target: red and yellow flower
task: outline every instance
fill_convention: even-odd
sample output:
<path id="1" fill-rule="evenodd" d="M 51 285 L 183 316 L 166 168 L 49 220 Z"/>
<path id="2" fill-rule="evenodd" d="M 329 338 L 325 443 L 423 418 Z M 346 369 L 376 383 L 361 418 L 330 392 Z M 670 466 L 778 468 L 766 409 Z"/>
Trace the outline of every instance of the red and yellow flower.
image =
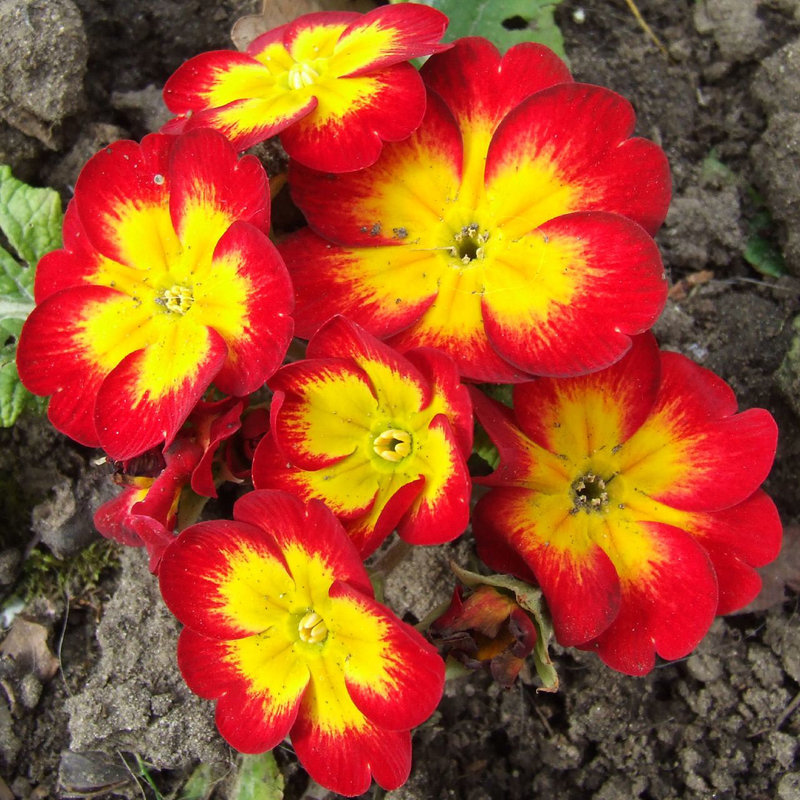
<path id="1" fill-rule="evenodd" d="M 468 525 L 471 484 L 466 465 L 472 442 L 472 412 L 469 397 L 450 358 L 429 348 L 413 350 L 402 356 L 344 318 L 336 317 L 321 329 L 308 344 L 308 359 L 282 367 L 268 383 L 275 392 L 271 410 L 271 431 L 257 449 L 253 465 L 253 480 L 256 488 L 283 489 L 304 498 L 322 499 L 342 521 L 363 557 L 368 555 L 397 527 L 401 537 L 412 544 L 436 544 L 455 539 Z"/>
<path id="2" fill-rule="evenodd" d="M 255 491 L 236 502 L 233 521 L 202 522 L 186 529 L 164 554 L 159 575 L 164 601 L 185 626 L 178 644 L 178 664 L 189 687 L 202 697 L 216 700 L 216 722 L 223 737 L 238 750 L 255 754 L 274 747 L 289 735 L 298 758 L 314 780 L 340 795 L 357 795 L 367 790 L 372 777 L 387 790 L 401 785 L 409 774 L 411 751 L 410 729 L 424 721 L 435 709 L 443 689 L 444 665 L 434 649 L 423 637 L 374 600 L 370 582 L 358 554 L 337 519 L 318 501 L 305 504 L 286 493 Z"/>
<path id="3" fill-rule="evenodd" d="M 280 365 L 292 336 L 292 289 L 285 266 L 268 238 L 269 196 L 266 173 L 255 157 L 238 158 L 234 149 L 221 134 L 206 129 L 176 137 L 159 134 L 148 136 L 140 143 L 118 141 L 94 156 L 81 171 L 64 223 L 64 248 L 44 256 L 37 269 L 35 289 L 37 305 L 23 328 L 17 355 L 21 380 L 33 393 L 52 396 L 48 413 L 55 427 L 85 445 L 103 447 L 114 460 L 129 459 L 164 441 L 168 445 L 212 382 L 223 393 L 243 397 L 258 388 Z"/>
<path id="4" fill-rule="evenodd" d="M 386 146 L 377 164 L 359 173 L 325 176 L 293 163 L 289 175 L 290 188 L 310 225 L 279 245 L 296 286 L 298 334 L 308 337 L 335 309 L 401 350 L 418 346 L 434 346 L 451 355 L 466 378 L 510 383 L 531 375 L 571 376 L 599 369 L 619 359 L 630 346 L 630 335 L 649 329 L 663 308 L 667 289 L 659 253 L 651 237 L 664 219 L 670 196 L 670 177 L 664 153 L 653 143 L 631 136 L 635 114 L 626 100 L 604 88 L 573 83 L 565 66 L 549 49 L 533 44 L 517 45 L 503 57 L 483 39 L 462 39 L 449 51 L 432 57 L 421 70 L 429 91 L 425 120 L 409 139 Z"/>
<path id="5" fill-rule="evenodd" d="M 651 335 L 638 336 L 629 354 L 614 366 L 588 376 L 565 379 L 544 378 L 515 386 L 513 411 L 473 392 L 477 416 L 497 445 L 501 458 L 498 470 L 484 481 L 494 487 L 477 505 L 473 523 L 480 556 L 491 567 L 540 584 L 548 603 L 559 643 L 596 650 L 605 663 L 625 673 L 642 675 L 653 668 L 655 652 L 668 660 L 686 656 L 706 633 L 715 615 L 728 613 L 747 604 L 759 591 L 761 580 L 753 568 L 774 560 L 780 547 L 781 525 L 773 502 L 759 487 L 771 467 L 776 447 L 777 428 L 769 413 L 759 408 L 738 413 L 732 389 L 714 374 L 678 354 L 660 351 Z"/>
<path id="6" fill-rule="evenodd" d="M 438 43 L 447 25 L 446 15 L 426 6 L 406 3 L 396 6 L 383 6 L 365 14 L 342 12 L 323 12 L 306 15 L 260 36 L 244 52 L 216 51 L 198 55 L 181 66 L 165 85 L 164 98 L 169 110 L 183 116 L 168 124 L 166 130 L 212 127 L 226 134 L 240 151 L 279 133 L 284 148 L 294 158 L 312 168 L 338 172 L 356 170 L 376 162 L 384 142 L 405 139 L 421 122 L 425 106 L 425 91 L 418 73 L 407 59 L 440 51 L 448 47 Z"/>

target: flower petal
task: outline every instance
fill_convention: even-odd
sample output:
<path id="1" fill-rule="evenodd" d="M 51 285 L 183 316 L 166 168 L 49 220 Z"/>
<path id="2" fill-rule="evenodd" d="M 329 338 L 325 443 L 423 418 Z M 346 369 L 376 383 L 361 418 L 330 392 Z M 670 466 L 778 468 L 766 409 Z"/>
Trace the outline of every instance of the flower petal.
<path id="1" fill-rule="evenodd" d="M 259 37 L 248 47 L 248 52 L 263 61 L 268 54 L 264 47 L 272 42 L 280 40 L 287 53 L 293 61 L 312 61 L 322 55 L 329 58 L 333 55 L 337 43 L 347 28 L 362 19 L 363 15 L 357 12 L 335 11 L 323 11 L 302 15 L 289 23 Z"/>
<path id="2" fill-rule="evenodd" d="M 486 186 L 492 195 L 497 218 L 508 222 L 508 235 L 529 231 L 555 216 L 576 211 L 600 210 L 617 213 L 636 221 L 652 235 L 656 232 L 666 215 L 671 191 L 669 168 L 663 151 L 654 143 L 641 139 L 628 139 L 634 128 L 634 115 L 630 104 L 622 97 L 606 89 L 582 84 L 562 84 L 537 93 L 515 108 L 502 122 L 493 139 L 486 162 Z"/>
<path id="3" fill-rule="evenodd" d="M 654 667 L 656 653 L 669 660 L 680 658 L 688 654 L 708 631 L 717 609 L 718 597 L 717 584 L 713 568 L 704 550 L 684 531 L 656 523 L 632 523 L 626 535 L 626 551 L 631 558 L 624 565 L 621 577 L 621 602 L 618 615 L 609 628 L 592 642 L 579 645 L 583 648 L 595 650 L 603 661 L 614 669 L 632 675 L 644 675 Z M 638 527 L 639 546 L 633 541 L 634 527 Z"/>
<path id="4" fill-rule="evenodd" d="M 358 442 L 368 436 L 378 409 L 376 397 L 364 372 L 347 359 L 343 358 L 320 358 L 292 363 L 280 369 L 268 383 L 275 394 L 271 408 L 271 429 L 275 442 L 285 459 L 289 459 L 295 467 L 306 469 L 318 469 L 335 463 L 354 452 Z"/>
<path id="5" fill-rule="evenodd" d="M 32 311 L 23 327 L 18 346 L 17 360 L 20 377 L 24 385 L 34 394 L 53 395 L 48 410 L 49 419 L 58 430 L 86 446 L 96 447 L 101 443 L 95 427 L 94 411 L 97 394 L 110 369 L 86 337 L 83 321 L 110 304 L 122 304 L 129 321 L 132 308 L 121 302 L 122 295 L 113 289 L 96 286 L 85 286 L 61 291 L 50 296 Z"/>
<path id="6" fill-rule="evenodd" d="M 238 500 L 234 508 L 235 519 L 260 527 L 273 538 L 284 555 L 297 587 L 301 586 L 304 576 L 310 568 L 297 566 L 313 562 L 313 568 L 347 582 L 368 597 L 374 596 L 372 586 L 361 559 L 336 518 L 327 507 L 316 499 L 304 504 L 297 498 L 284 492 L 274 491 L 253 491 Z"/>
<path id="7" fill-rule="evenodd" d="M 238 521 L 217 520 L 210 522 L 202 522 L 186 528 L 170 546 L 162 558 L 159 575 L 163 600 L 178 619 L 198 633 L 220 639 L 237 639 L 269 631 L 274 625 L 277 632 L 283 630 L 288 605 L 283 595 L 294 590 L 294 582 L 288 571 L 287 564 L 273 538 L 261 528 Z"/>
<path id="8" fill-rule="evenodd" d="M 148 568 L 152 574 L 158 575 L 161 560 L 165 551 L 175 538 L 174 534 L 163 525 L 160 521 L 148 516 L 137 514 L 130 519 L 131 529 L 141 541 L 146 549 L 148 556 Z"/>
<path id="9" fill-rule="evenodd" d="M 416 257 L 422 257 L 426 249 L 440 243 L 427 241 L 430 228 L 439 224 L 452 202 L 446 197 L 447 187 L 458 187 L 461 179 L 462 159 L 461 135 L 451 113 L 437 95 L 429 95 L 423 124 L 406 140 L 385 145 L 380 159 L 370 170 L 336 175 L 321 174 L 295 163 L 290 163 L 289 182 L 294 202 L 302 209 L 313 231 L 333 242 L 356 246 L 369 246 L 407 244 L 420 239 Z"/>
<path id="10" fill-rule="evenodd" d="M 525 369 L 506 361 L 487 336 L 480 278 L 483 273 L 472 272 L 464 273 L 457 269 L 449 269 L 438 274 L 438 294 L 425 310 L 420 318 L 409 326 L 389 337 L 388 343 L 399 350 L 420 347 L 437 348 L 454 360 L 463 378 L 467 380 L 500 383 L 513 383 L 530 379 L 531 375 Z M 528 294 L 531 289 L 526 285 L 525 289 Z"/>
<path id="11" fill-rule="evenodd" d="M 188 119 L 184 119 L 183 130 L 211 127 L 223 134 L 240 151 L 245 150 L 283 131 L 300 121 L 316 108 L 318 100 L 314 97 L 308 97 L 301 94 L 276 90 L 261 96 L 243 98 L 220 108 L 211 108 L 197 112 Z"/>
<path id="12" fill-rule="evenodd" d="M 358 453 L 344 458 L 330 465 L 308 470 L 292 466 L 267 435 L 258 446 L 253 467 L 253 480 L 258 489 L 279 490 L 293 494 L 304 501 L 321 500 L 341 521 L 362 559 L 371 554 L 395 528 L 419 494 L 424 482 L 423 478 L 404 470 L 393 473 L 382 473 L 376 470 L 371 460 Z"/>
<path id="13" fill-rule="evenodd" d="M 208 261 L 218 241 L 233 222 L 238 221 L 250 223 L 265 234 L 269 231 L 269 189 L 264 168 L 255 156 L 248 156 L 238 159 L 237 152 L 224 136 L 207 128 L 189 132 L 179 137 L 170 155 L 170 169 L 171 187 L 169 202 L 171 220 L 181 243 L 192 247 L 192 261 Z"/>
<path id="14" fill-rule="evenodd" d="M 308 338 L 336 312 L 355 321 L 379 337 L 401 330 L 417 319 L 434 300 L 436 295 L 435 275 L 428 276 L 425 271 L 425 259 L 405 248 L 393 250 L 388 270 L 386 248 L 347 249 L 329 243 L 306 228 L 291 235 L 280 243 L 279 250 L 287 265 L 293 282 L 297 306 L 295 316 L 298 336 Z"/>
<path id="15" fill-rule="evenodd" d="M 187 434 L 179 434 L 175 441 L 163 453 L 165 465 L 153 482 L 146 496 L 132 508 L 133 515 L 143 515 L 157 520 L 171 531 L 175 526 L 178 503 L 181 491 L 187 483 L 200 462 L 203 452 L 202 447 Z"/>
<path id="16" fill-rule="evenodd" d="M 337 41 L 331 61 L 331 69 L 338 75 L 360 75 L 414 58 L 445 50 L 450 46 L 438 44 L 448 24 L 448 18 L 440 11 L 420 4 L 403 4 L 382 6 L 360 16 L 350 24 Z"/>
<path id="17" fill-rule="evenodd" d="M 503 57 L 491 42 L 478 36 L 457 39 L 452 48 L 446 52 L 432 56 L 420 70 L 427 86 L 439 94 L 453 113 L 462 130 L 468 130 L 484 121 L 490 137 L 503 117 L 530 95 L 560 83 L 572 83 L 572 78 L 564 62 L 543 44 L 525 43 L 513 46 Z"/>
<path id="18" fill-rule="evenodd" d="M 303 698 L 302 707 L 291 733 L 292 744 L 301 763 L 313 779 L 331 791 L 347 796 L 356 796 L 368 790 L 372 777 L 384 788 L 389 790 L 399 787 L 408 777 L 411 765 L 411 737 L 408 731 L 389 731 L 373 724 L 355 707 L 343 683 L 339 684 L 317 670 Z"/>
<path id="19" fill-rule="evenodd" d="M 167 253 L 173 253 L 179 245 L 169 218 L 168 199 L 170 189 L 169 156 L 176 137 L 153 134 L 144 138 L 140 144 L 130 141 L 115 142 L 95 154 L 83 168 L 76 183 L 74 201 L 82 226 L 91 244 L 99 253 L 121 264 L 133 267 L 149 264 L 154 268 L 167 268 Z"/>
<path id="20" fill-rule="evenodd" d="M 290 157 L 315 170 L 334 172 L 347 172 L 362 169 L 375 163 L 381 154 L 384 141 L 398 141 L 407 137 L 422 121 L 425 108 L 425 88 L 417 72 L 410 64 L 397 64 L 368 75 L 323 81 L 313 87 L 316 104 L 312 111 L 281 132 L 281 143 Z"/>
<path id="21" fill-rule="evenodd" d="M 593 454 L 605 448 L 612 449 L 630 438 L 642 425 L 653 408 L 660 381 L 660 354 L 654 337 L 650 333 L 635 337 L 628 353 L 614 365 L 586 376 L 560 379 L 541 378 L 514 387 L 515 417 L 521 429 L 533 442 L 553 453 L 574 453 Z"/>
<path id="22" fill-rule="evenodd" d="M 405 730 L 419 725 L 433 713 L 441 697 L 444 684 L 444 663 L 434 647 L 412 628 L 401 621 L 384 606 L 339 582 L 332 587 L 330 595 L 333 600 L 330 609 L 331 626 L 336 621 L 336 628 L 331 628 L 332 643 L 342 657 L 344 675 L 348 693 L 356 706 L 370 721 L 387 730 Z"/>
<path id="23" fill-rule="evenodd" d="M 416 348 L 403 354 L 421 374 L 425 382 L 433 388 L 432 409 L 439 413 L 446 414 L 460 450 L 467 458 L 472 451 L 473 437 L 473 422 L 472 405 L 468 388 L 461 383 L 459 373 L 453 361 L 442 352 L 431 348 Z"/>
<path id="24" fill-rule="evenodd" d="M 431 388 L 410 361 L 345 317 L 337 315 L 322 327 L 310 341 L 307 350 L 308 357 L 314 359 L 338 356 L 352 360 L 362 369 L 369 380 L 372 391 L 384 407 L 391 412 L 404 417 L 428 407 L 432 399 Z"/>
<path id="25" fill-rule="evenodd" d="M 179 114 L 201 111 L 209 107 L 220 107 L 269 88 L 274 82 L 268 69 L 251 53 L 245 53 L 228 50 L 218 50 L 199 54 L 186 61 L 166 82 L 163 94 L 165 103 L 170 111 Z"/>
<path id="26" fill-rule="evenodd" d="M 144 543 L 138 535 L 131 527 L 132 507 L 137 504 L 146 497 L 153 479 L 133 479 L 130 484 L 124 485 L 121 493 L 103 504 L 98 508 L 93 517 L 93 523 L 98 532 L 105 537 L 116 541 L 126 546 L 141 547 Z"/>
<path id="27" fill-rule="evenodd" d="M 235 748 L 244 753 L 259 753 L 277 746 L 287 735 L 295 722 L 303 693 L 309 681 L 309 670 L 279 639 L 271 639 L 265 635 L 230 641 L 212 639 L 187 628 L 180 635 L 178 645 L 178 665 L 189 688 L 203 698 L 217 699 L 216 722 L 221 735 Z"/>
<path id="28" fill-rule="evenodd" d="M 766 565 L 777 557 L 781 546 L 782 530 L 780 518 L 773 502 L 765 492 L 759 490 L 743 502 L 730 508 L 715 512 L 691 514 L 686 528 L 707 552 L 716 572 L 719 589 L 719 605 L 716 614 L 723 615 L 738 610 L 752 601 L 761 589 L 761 578 L 753 568 Z"/>
<path id="29" fill-rule="evenodd" d="M 543 45 L 526 43 L 512 47 L 502 58 L 496 47 L 486 39 L 471 37 L 457 40 L 452 49 L 429 59 L 420 71 L 425 83 L 442 98 L 455 117 L 464 137 L 466 174 L 482 181 L 485 160 L 492 137 L 502 119 L 528 96 L 559 83 L 571 83 L 572 79 L 566 66 L 553 52 Z"/>
<path id="30" fill-rule="evenodd" d="M 305 469 L 293 465 L 276 445 L 271 432 L 259 443 L 254 457 L 252 475 L 256 489 L 282 490 L 295 495 L 304 501 L 320 498 L 343 521 L 359 517 L 372 510 L 378 490 L 378 478 L 370 463 L 356 456 L 344 457 L 329 465 Z"/>
<path id="31" fill-rule="evenodd" d="M 108 271 L 107 259 L 94 249 L 88 239 L 79 218 L 76 204 L 73 198 L 68 204 L 63 223 L 63 237 L 64 247 L 44 255 L 36 266 L 34 292 L 36 303 L 40 304 L 46 299 L 60 290 L 99 282 L 94 277 Z"/>
<path id="32" fill-rule="evenodd" d="M 563 459 L 534 443 L 524 435 L 515 422 L 511 409 L 487 397 L 475 387 L 470 392 L 476 417 L 499 450 L 500 462 L 495 472 L 488 476 L 477 479 L 480 484 L 492 486 L 514 486 L 522 488 L 530 488 L 553 494 L 563 490 L 571 482 L 570 468 Z M 517 411 L 524 414 L 526 410 Z"/>
<path id="33" fill-rule="evenodd" d="M 236 434 L 242 427 L 242 414 L 248 401 L 229 397 L 213 403 L 199 402 L 188 419 L 192 430 L 192 437 L 201 454 L 191 472 L 191 488 L 197 495 L 214 498 L 218 496 L 213 474 L 212 465 L 221 443 Z"/>
<path id="34" fill-rule="evenodd" d="M 563 646 L 580 644 L 601 634 L 614 621 L 620 606 L 620 583 L 613 563 L 606 554 L 592 539 L 586 513 L 570 514 L 569 496 L 547 495 L 517 488 L 498 488 L 491 491 L 478 502 L 472 517 L 479 557 L 495 569 L 494 550 L 497 544 L 501 561 L 510 549 L 519 554 L 544 592 L 553 621 L 556 637 Z"/>
<path id="35" fill-rule="evenodd" d="M 623 217 L 602 212 L 572 214 L 552 220 L 505 250 L 485 273 L 482 296 L 482 309 L 486 333 L 500 355 L 523 370 L 533 374 L 568 376 L 599 370 L 619 359 L 630 347 L 630 335 L 642 332 L 654 323 L 666 303 L 667 286 L 657 245 L 641 227 Z"/>
<path id="36" fill-rule="evenodd" d="M 471 483 L 465 459 L 456 442 L 447 418 L 444 414 L 439 414 L 432 421 L 424 441 L 416 447 L 415 455 L 421 464 L 420 472 L 425 476 L 425 481 L 419 494 L 398 525 L 398 532 L 401 538 L 412 544 L 431 545 L 451 541 L 464 532 L 469 522 Z"/>
<path id="37" fill-rule="evenodd" d="M 224 341 L 213 329 L 202 327 L 191 321 L 165 319 L 165 315 L 150 322 L 157 335 L 148 346 L 125 357 L 106 377 L 98 391 L 95 412 L 96 427 L 101 446 L 116 461 L 134 457 L 164 440 L 168 446 L 224 363 L 227 351 Z"/>
<path id="38" fill-rule="evenodd" d="M 276 76 L 264 62 L 265 52 L 239 53 L 232 51 L 213 51 L 196 56 L 185 63 L 168 79 L 164 89 L 164 100 L 170 110 L 181 115 L 192 112 L 184 121 L 183 130 L 211 127 L 224 134 L 239 152 L 276 134 L 307 114 L 316 106 L 316 99 L 308 94 L 288 91 L 276 81 Z M 288 61 L 283 70 L 288 69 L 292 62 L 282 45 L 264 41 L 263 48 L 280 63 L 281 55 Z"/>
<path id="39" fill-rule="evenodd" d="M 293 302 L 291 282 L 282 259 L 266 235 L 246 222 L 234 222 L 216 245 L 210 270 L 194 275 L 195 304 L 203 322 L 222 336 L 228 349 L 226 361 L 214 379 L 215 385 L 224 393 L 241 396 L 254 392 L 275 372 L 284 358 L 293 334 Z"/>
<path id="40" fill-rule="evenodd" d="M 735 415 L 736 401 L 731 389 L 722 379 L 679 354 L 662 352 L 662 381 L 652 414 L 645 423 L 620 451 L 622 470 L 637 490 L 675 508 L 692 511 L 712 511 L 726 508 L 748 498 L 765 479 L 771 467 L 777 443 L 777 428 L 771 414 L 761 409 L 751 409 Z"/>
<path id="41" fill-rule="evenodd" d="M 349 536 L 359 551 L 361 558 L 365 559 L 375 551 L 379 546 L 398 526 L 402 519 L 419 495 L 424 486 L 425 481 L 424 477 L 410 474 L 399 470 L 386 476 L 379 483 L 375 500 L 367 514 L 344 522 Z"/>

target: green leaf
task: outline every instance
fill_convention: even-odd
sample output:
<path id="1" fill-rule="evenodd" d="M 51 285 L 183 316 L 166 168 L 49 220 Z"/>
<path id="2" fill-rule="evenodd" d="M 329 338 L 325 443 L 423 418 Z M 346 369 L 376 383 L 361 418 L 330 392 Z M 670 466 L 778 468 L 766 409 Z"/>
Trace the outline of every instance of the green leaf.
<path id="1" fill-rule="evenodd" d="M 34 269 L 20 265 L 4 248 L 0 247 L 0 295 L 21 300 L 28 301 L 33 307 L 33 293 Z"/>
<path id="2" fill-rule="evenodd" d="M 478 388 L 491 398 L 510 408 L 513 408 L 513 385 L 507 384 L 496 384 L 484 383 L 478 385 Z"/>
<path id="3" fill-rule="evenodd" d="M 740 181 L 739 176 L 724 163 L 717 158 L 716 152 L 713 148 L 709 155 L 705 158 L 701 164 L 700 177 L 700 182 L 704 184 L 714 184 L 735 186 Z"/>
<path id="4" fill-rule="evenodd" d="M 29 410 L 40 414 L 44 412 L 45 400 L 32 395 L 21 383 L 14 358 L 0 366 L 0 425 L 10 428 L 24 411 Z"/>
<path id="5" fill-rule="evenodd" d="M 475 454 L 486 462 L 492 470 L 496 470 L 499 464 L 500 458 L 499 452 L 489 436 L 481 425 L 476 422 L 474 431 L 473 450 Z"/>
<path id="6" fill-rule="evenodd" d="M 278 767 L 272 751 L 256 755 L 242 755 L 239 770 L 233 789 L 230 795 L 230 800 L 283 800 L 284 780 Z"/>
<path id="7" fill-rule="evenodd" d="M 43 413 L 46 405 L 46 401 L 33 395 L 24 388 L 20 381 L 15 360 L 16 354 L 16 345 L 22 326 L 22 319 L 1 319 L 0 324 L 0 427 L 10 427 L 24 410 L 28 410 L 38 413 Z"/>
<path id="8" fill-rule="evenodd" d="M 10 244 L 28 266 L 34 267 L 43 255 L 62 246 L 61 229 L 63 218 L 60 197 L 56 191 L 46 188 L 34 188 L 12 177 L 10 166 L 2 165 L 0 169 L 0 228 Z"/>
<path id="9" fill-rule="evenodd" d="M 764 276 L 779 277 L 786 274 L 786 268 L 783 256 L 779 248 L 772 238 L 770 233 L 774 226 L 774 222 L 768 209 L 762 205 L 750 220 L 748 224 L 749 235 L 743 255 L 746 261 Z M 760 200 L 759 195 L 754 195 L 756 199 Z"/>
<path id="10" fill-rule="evenodd" d="M 759 272 L 763 275 L 774 277 L 779 277 L 786 274 L 785 262 L 781 251 L 773 241 L 758 234 L 749 236 L 744 252 L 744 258 Z"/>
<path id="11" fill-rule="evenodd" d="M 554 10 L 561 0 L 418 0 L 439 10 L 449 16 L 450 24 L 444 37 L 444 42 L 451 42 L 458 38 L 469 36 L 481 36 L 490 40 L 503 52 L 520 42 L 536 42 L 548 46 L 560 56 L 565 59 L 563 36 L 554 19 Z"/>
<path id="12" fill-rule="evenodd" d="M 219 778 L 215 777 L 213 767 L 209 764 L 201 764 L 194 769 L 189 778 L 183 786 L 180 795 L 180 800 L 208 800 L 212 793 L 216 784 L 219 782 Z"/>
<path id="13" fill-rule="evenodd" d="M 532 586 L 520 580 L 507 575 L 482 575 L 466 570 L 451 562 L 451 568 L 460 581 L 470 588 L 474 588 L 482 584 L 504 589 L 513 593 L 519 606 L 530 613 L 537 631 L 537 640 L 533 650 L 534 665 L 543 685 L 536 691 L 558 692 L 559 680 L 548 650 L 549 643 L 553 635 L 552 623 L 546 607 L 541 589 Z"/>
<path id="14" fill-rule="evenodd" d="M 473 452 L 489 465 L 493 470 L 497 469 L 500 459 L 498 450 L 483 427 L 476 420 L 474 432 Z M 478 385 L 478 389 L 491 398 L 509 407 L 513 407 L 513 386 L 506 384 L 493 384 L 486 383 Z"/>
<path id="15" fill-rule="evenodd" d="M 21 384 L 15 361 L 17 343 L 24 321 L 35 307 L 33 289 L 36 264 L 43 255 L 61 246 L 61 229 L 63 218 L 59 194 L 53 190 L 30 187 L 12 176 L 10 167 L 0 164 L 0 231 L 19 257 L 19 261 L 4 248 L 0 246 L 0 426 L 10 427 L 24 410 L 43 412 L 46 402 L 28 392 Z"/>

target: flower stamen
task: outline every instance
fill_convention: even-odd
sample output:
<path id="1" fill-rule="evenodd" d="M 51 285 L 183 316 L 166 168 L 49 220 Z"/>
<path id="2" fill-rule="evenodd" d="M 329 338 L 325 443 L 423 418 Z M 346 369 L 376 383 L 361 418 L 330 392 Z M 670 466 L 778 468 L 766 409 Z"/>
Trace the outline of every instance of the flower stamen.
<path id="1" fill-rule="evenodd" d="M 391 428 L 385 431 L 373 440 L 373 449 L 375 453 L 385 460 L 393 463 L 397 463 L 401 461 L 411 453 L 412 440 L 410 434 L 403 430 Z"/>
<path id="2" fill-rule="evenodd" d="M 463 227 L 452 236 L 456 244 L 449 248 L 451 255 L 465 265 L 469 265 L 474 259 L 483 260 L 486 254 L 484 245 L 489 240 L 489 232 L 481 231 L 477 223 L 472 223 Z"/>
<path id="3" fill-rule="evenodd" d="M 293 90 L 301 89 L 316 83 L 320 77 L 320 73 L 307 62 L 299 62 L 292 65 L 289 70 L 287 78 L 289 88 Z"/>
<path id="4" fill-rule="evenodd" d="M 155 301 L 161 304 L 163 304 L 168 311 L 182 315 L 188 312 L 194 302 L 194 298 L 191 289 L 177 284 L 164 291 L 163 295 Z"/>
<path id="5" fill-rule="evenodd" d="M 325 641 L 328 635 L 328 629 L 326 623 L 318 613 L 314 611 L 309 611 L 303 616 L 298 625 L 298 632 L 300 640 L 306 643 L 313 644 L 319 644 Z"/>
<path id="6" fill-rule="evenodd" d="M 573 508 L 571 513 L 575 514 L 582 510 L 587 512 L 602 511 L 609 505 L 609 498 L 606 485 L 611 479 L 606 480 L 590 472 L 580 477 L 573 482 L 570 488 L 573 501 Z"/>

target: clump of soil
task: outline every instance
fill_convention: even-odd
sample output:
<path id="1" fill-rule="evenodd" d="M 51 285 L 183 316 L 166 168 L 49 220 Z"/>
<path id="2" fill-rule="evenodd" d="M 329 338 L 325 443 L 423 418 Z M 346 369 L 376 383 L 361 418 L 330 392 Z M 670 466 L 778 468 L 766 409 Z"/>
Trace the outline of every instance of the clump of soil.
<path id="1" fill-rule="evenodd" d="M 638 7 L 667 52 L 662 52 L 643 31 L 624 0 L 564 0 L 556 11 L 576 79 L 605 85 L 630 98 L 638 114 L 638 133 L 662 144 L 672 164 L 675 200 L 658 240 L 675 289 L 656 331 L 661 342 L 717 372 L 734 387 L 742 407 L 763 406 L 774 414 L 782 432 L 776 466 L 766 485 L 788 526 L 797 524 L 800 453 L 800 345 L 796 320 L 800 306 L 800 180 L 800 2 L 796 0 L 637 0 Z M 562 687 L 556 695 L 537 694 L 529 676 L 505 692 L 479 674 L 450 683 L 437 714 L 415 734 L 415 767 L 410 781 L 391 796 L 401 800 L 557 797 L 569 800 L 799 799 L 800 633 L 797 623 L 797 568 L 789 559 L 773 572 L 757 611 L 717 621 L 697 652 L 680 663 L 661 664 L 643 680 L 615 674 L 590 654 L 554 648 Z M 153 795 L 129 772 L 135 755 L 152 765 L 152 777 L 165 791 L 180 786 L 200 760 L 213 765 L 217 776 L 223 778 L 236 758 L 214 731 L 212 706 L 186 692 L 174 663 L 176 625 L 163 608 L 141 552 L 124 553 L 120 567 L 84 597 L 37 600 L 24 613 L 49 634 L 49 646 L 60 655 L 60 670 L 49 678 L 22 662 L 0 657 L 0 773 L 15 797 L 58 797 L 100 791 L 99 797 Z M 0 0 L 5 45 L 0 54 L 0 158 L 26 180 L 58 188 L 67 198 L 82 163 L 107 141 L 126 136 L 138 138 L 165 120 L 158 89 L 181 61 L 202 50 L 229 46 L 229 27 L 238 16 L 256 11 L 256 0 L 140 0 Z M 107 495 L 107 472 L 91 463 L 92 454 L 56 436 L 43 421 L 29 420 L 0 435 L 0 478 L 4 485 L 0 585 L 10 587 L 19 576 L 19 562 L 32 543 L 44 539 L 57 554 L 67 557 L 92 538 L 91 510 Z M 466 537 L 450 547 L 421 550 L 393 573 L 386 597 L 398 613 L 417 620 L 450 593 L 447 558 L 466 563 L 472 545 Z M 290 751 L 278 750 L 291 797 L 302 797 L 307 784 Z M 763 244 L 783 252 L 786 275 L 770 277 Z M 213 796 L 225 797 L 224 780 Z"/>

